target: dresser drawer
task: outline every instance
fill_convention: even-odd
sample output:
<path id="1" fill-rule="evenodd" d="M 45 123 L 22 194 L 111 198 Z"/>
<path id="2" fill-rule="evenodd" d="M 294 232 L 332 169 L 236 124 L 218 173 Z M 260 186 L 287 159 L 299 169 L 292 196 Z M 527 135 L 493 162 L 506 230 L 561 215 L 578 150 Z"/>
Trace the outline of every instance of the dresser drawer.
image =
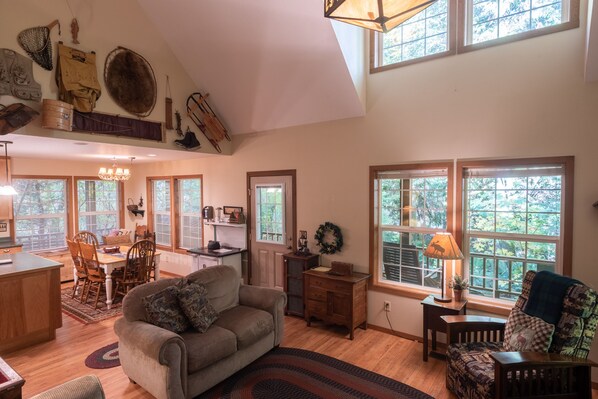
<path id="1" fill-rule="evenodd" d="M 312 288 L 308 290 L 307 297 L 308 299 L 316 301 L 325 302 L 327 299 L 327 291 L 319 288 L 316 288 L 312 287 Z"/>
<path id="2" fill-rule="evenodd" d="M 327 313 L 327 303 L 318 301 L 310 300 L 312 299 L 307 299 L 306 306 L 308 311 L 310 315 L 315 317 L 324 319 L 326 317 Z"/>
<path id="3" fill-rule="evenodd" d="M 13 254 L 17 253 L 22 252 L 22 247 L 20 246 L 15 246 L 13 247 L 9 247 L 0 249 L 0 254 Z"/>
<path id="4" fill-rule="evenodd" d="M 353 284 L 347 283 L 341 281 L 315 277 L 310 277 L 309 282 L 310 280 L 310 287 L 323 289 L 324 290 L 328 290 L 338 292 L 347 293 L 351 293 L 353 288 Z"/>

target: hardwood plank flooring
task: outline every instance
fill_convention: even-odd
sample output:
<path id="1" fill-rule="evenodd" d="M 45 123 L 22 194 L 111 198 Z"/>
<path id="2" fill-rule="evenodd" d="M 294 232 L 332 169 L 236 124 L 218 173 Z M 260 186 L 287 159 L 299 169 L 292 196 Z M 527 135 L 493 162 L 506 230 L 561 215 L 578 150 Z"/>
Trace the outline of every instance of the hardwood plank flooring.
<path id="1" fill-rule="evenodd" d="M 456 398 L 444 387 L 445 361 L 431 358 L 426 362 L 422 361 L 422 343 L 394 336 L 387 333 L 369 328 L 368 330 L 356 329 L 354 341 L 349 340 L 347 331 L 344 327 L 325 326 L 319 323 L 312 323 L 312 327 L 307 327 L 304 320 L 294 317 L 285 317 L 285 333 L 282 346 L 301 348 L 314 351 L 328 355 L 400 381 L 423 391 L 436 398 Z M 24 399 L 76 377 L 89 374 L 96 374 L 102 382 L 107 398 L 152 398 L 142 388 L 130 382 L 120 367 L 102 370 L 90 369 L 84 365 L 85 358 L 93 351 L 118 340 L 112 328 L 116 318 L 109 319 L 96 324 L 84 325 L 63 313 L 63 327 L 59 329 L 55 340 L 11 353 L 2 357 L 26 380 L 23 390 Z M 598 393 L 594 391 L 593 397 L 598 399 Z"/>

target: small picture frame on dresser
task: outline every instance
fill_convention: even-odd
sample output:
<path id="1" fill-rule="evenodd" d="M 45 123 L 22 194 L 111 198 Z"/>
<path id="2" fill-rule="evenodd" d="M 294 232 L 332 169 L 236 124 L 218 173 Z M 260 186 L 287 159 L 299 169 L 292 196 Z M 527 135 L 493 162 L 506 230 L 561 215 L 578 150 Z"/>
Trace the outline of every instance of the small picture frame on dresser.
<path id="1" fill-rule="evenodd" d="M 243 207 L 231 206 L 223 206 L 223 213 L 226 215 L 230 215 L 234 213 L 239 213 L 237 214 L 243 213 Z"/>

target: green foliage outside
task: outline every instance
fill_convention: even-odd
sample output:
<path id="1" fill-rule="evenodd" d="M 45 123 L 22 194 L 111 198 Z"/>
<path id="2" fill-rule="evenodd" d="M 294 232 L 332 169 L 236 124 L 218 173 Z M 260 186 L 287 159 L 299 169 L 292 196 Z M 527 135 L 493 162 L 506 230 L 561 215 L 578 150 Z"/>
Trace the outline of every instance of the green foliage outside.
<path id="1" fill-rule="evenodd" d="M 283 190 L 282 186 L 260 186 L 256 187 L 256 214 L 258 236 L 261 241 L 269 241 L 282 244 L 284 235 L 283 204 Z"/>

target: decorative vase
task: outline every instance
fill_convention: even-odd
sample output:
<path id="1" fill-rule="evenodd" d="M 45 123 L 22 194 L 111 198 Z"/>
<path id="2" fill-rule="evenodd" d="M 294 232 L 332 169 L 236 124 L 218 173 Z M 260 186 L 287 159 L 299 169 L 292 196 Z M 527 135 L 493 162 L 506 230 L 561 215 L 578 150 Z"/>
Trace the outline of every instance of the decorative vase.
<path id="1" fill-rule="evenodd" d="M 453 296 L 455 301 L 457 302 L 461 302 L 462 300 L 462 298 L 463 290 L 455 289 L 453 289 Z"/>

